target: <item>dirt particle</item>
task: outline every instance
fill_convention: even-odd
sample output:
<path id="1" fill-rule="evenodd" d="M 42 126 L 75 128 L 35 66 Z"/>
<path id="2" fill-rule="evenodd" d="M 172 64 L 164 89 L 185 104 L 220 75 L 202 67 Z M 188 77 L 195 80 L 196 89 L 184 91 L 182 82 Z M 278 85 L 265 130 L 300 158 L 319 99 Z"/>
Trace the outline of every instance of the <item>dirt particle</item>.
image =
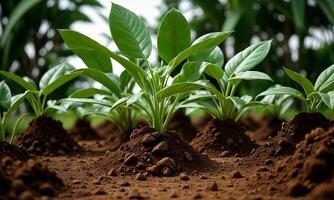
<path id="1" fill-rule="evenodd" d="M 95 195 L 104 195 L 108 193 L 104 190 L 100 188 L 98 190 L 97 188 L 94 192 Z"/>
<path id="2" fill-rule="evenodd" d="M 160 174 L 160 170 L 158 166 L 157 165 L 153 165 L 149 167 L 145 170 L 148 172 L 148 173 L 155 176 Z"/>
<path id="3" fill-rule="evenodd" d="M 135 178 L 136 180 L 143 181 L 147 180 L 146 176 L 141 173 L 138 173 Z"/>
<path id="4" fill-rule="evenodd" d="M 83 182 L 80 180 L 76 180 L 78 179 L 74 180 L 73 179 L 72 184 L 78 185 L 76 184 L 81 184 Z"/>
<path id="5" fill-rule="evenodd" d="M 185 181 L 187 181 L 191 179 L 184 173 L 182 173 L 180 175 L 179 174 L 180 180 Z"/>
<path id="6" fill-rule="evenodd" d="M 124 159 L 124 164 L 127 165 L 132 165 L 136 164 L 136 163 L 138 159 L 138 157 L 133 154 L 132 154 L 128 156 L 127 156 L 125 160 Z"/>
<path id="7" fill-rule="evenodd" d="M 162 167 L 169 167 L 171 169 L 176 169 L 176 165 L 174 160 L 173 159 L 169 157 L 164 157 L 166 158 L 163 158 L 157 162 L 157 166 Z"/>
<path id="8" fill-rule="evenodd" d="M 153 145 L 157 143 L 157 139 L 151 134 L 145 134 L 143 137 L 141 142 L 143 146 L 144 146 L 148 147 Z"/>
<path id="9" fill-rule="evenodd" d="M 308 190 L 301 182 L 297 181 L 291 181 L 293 182 L 289 182 L 287 186 L 288 193 L 290 196 L 297 197 L 301 196 L 307 193 L 308 191 Z"/>
<path id="10" fill-rule="evenodd" d="M 178 196 L 178 194 L 174 191 L 172 191 L 169 197 L 172 198 L 177 198 Z"/>
<path id="11" fill-rule="evenodd" d="M 169 144 L 168 146 L 167 142 L 163 141 L 164 142 L 161 142 L 154 147 L 152 151 L 152 154 L 158 156 L 166 155 L 168 153 L 169 149 Z"/>
<path id="12" fill-rule="evenodd" d="M 193 199 L 201 199 L 202 197 L 200 193 L 196 192 L 193 197 Z"/>
<path id="13" fill-rule="evenodd" d="M 235 178 L 242 178 L 243 177 L 241 173 L 238 171 L 233 171 L 232 174 L 232 176 L 230 177 Z"/>
<path id="14" fill-rule="evenodd" d="M 132 190 L 129 196 L 129 199 L 143 199 L 143 198 L 137 189 L 133 189 L 135 190 Z"/>
<path id="15" fill-rule="evenodd" d="M 130 186 L 130 183 L 127 181 L 123 181 L 118 184 L 121 186 L 126 187 Z"/>
<path id="16" fill-rule="evenodd" d="M 161 172 L 163 176 L 169 177 L 170 176 L 174 173 L 173 172 L 169 167 L 164 167 Z"/>
<path id="17" fill-rule="evenodd" d="M 215 181 L 214 183 L 212 183 L 207 186 L 207 190 L 212 191 L 218 191 L 218 185 Z"/>
<path id="18" fill-rule="evenodd" d="M 117 176 L 117 171 L 115 169 L 111 169 L 107 174 L 110 176 Z"/>

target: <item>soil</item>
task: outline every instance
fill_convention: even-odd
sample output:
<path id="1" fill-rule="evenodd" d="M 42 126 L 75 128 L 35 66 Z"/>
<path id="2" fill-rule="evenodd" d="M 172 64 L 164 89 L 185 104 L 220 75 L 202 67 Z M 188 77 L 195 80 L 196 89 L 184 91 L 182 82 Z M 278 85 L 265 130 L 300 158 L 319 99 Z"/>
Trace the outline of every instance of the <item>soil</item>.
<path id="1" fill-rule="evenodd" d="M 233 120 L 229 120 L 221 121 L 216 119 L 212 119 L 208 124 L 204 131 L 198 134 L 198 136 L 191 142 L 192 146 L 200 151 L 205 153 L 210 156 L 215 157 L 220 157 L 229 156 L 233 155 L 243 157 L 251 154 L 252 151 L 257 148 L 257 145 L 246 135 L 244 131 L 238 123 Z"/>
<path id="2" fill-rule="evenodd" d="M 7 142 L 0 142 L 0 159 L 1 159 L 8 156 L 16 160 L 20 160 L 24 161 L 29 159 L 30 157 L 27 151 L 12 144 L 10 144 Z"/>
<path id="3" fill-rule="evenodd" d="M 184 171 L 190 172 L 194 170 L 206 170 L 215 166 L 215 163 L 195 150 L 187 143 L 183 141 L 175 131 L 168 131 L 164 133 L 158 133 L 155 129 L 145 126 L 134 130 L 131 134 L 129 141 L 121 145 L 118 150 L 112 153 L 105 158 L 94 164 L 94 166 L 105 172 L 113 171 L 120 174 L 135 174 L 140 172 L 151 175 L 160 176 L 171 176 Z"/>
<path id="4" fill-rule="evenodd" d="M 295 153 L 279 161 L 276 166 L 272 169 L 272 173 L 271 177 L 268 177 L 264 180 L 271 182 L 272 185 L 278 189 L 278 191 L 294 197 L 304 196 L 309 193 L 317 199 L 333 199 L 334 195 L 334 127 L 327 131 L 321 128 L 317 128 L 310 133 L 306 135 L 304 140 L 297 144 Z"/>
<path id="5" fill-rule="evenodd" d="M 97 140 L 102 139 L 92 127 L 89 121 L 84 119 L 78 119 L 75 123 L 74 125 L 68 132 L 71 136 L 77 140 Z"/>
<path id="6" fill-rule="evenodd" d="M 90 150 L 67 155 L 53 156 L 44 155 L 36 156 L 35 160 L 48 166 L 50 174 L 55 171 L 65 186 L 56 183 L 50 175 L 47 181 L 43 179 L 38 186 L 32 188 L 31 183 L 24 184 L 33 195 L 42 197 L 43 193 L 39 189 L 43 183 L 47 182 L 51 187 L 55 193 L 56 197 L 51 199 L 73 200 L 142 199 L 225 199 L 258 200 L 262 199 L 275 200 L 305 199 L 328 200 L 333 199 L 334 177 L 333 165 L 334 155 L 334 129 L 317 129 L 302 139 L 297 146 L 294 154 L 281 156 L 270 155 L 261 163 L 254 159 L 254 155 L 239 157 L 232 155 L 228 157 L 207 156 L 196 151 L 187 143 L 182 140 L 177 133 L 169 131 L 161 134 L 148 127 L 141 127 L 132 132 L 129 140 L 121 145 L 116 151 L 101 151 L 100 141 L 79 141 L 79 145 Z M 260 149 L 273 142 L 278 136 L 271 140 L 258 143 Z M 0 166 L 0 184 L 8 180 L 1 178 L 3 173 Z M 29 166 L 31 161 L 21 162 L 23 166 Z M 33 176 L 33 180 L 41 180 L 41 176 Z M 6 188 L 13 184 L 5 184 Z M 295 192 L 300 195 L 291 195 Z M 13 179 L 11 174 L 8 179 Z M 214 125 L 212 120 L 209 124 Z M 108 140 L 102 139 L 103 143 Z M 15 190 L 9 189 L 5 192 Z M 186 156 L 185 152 L 190 152 Z M 4 187 L 0 186 L 0 190 Z"/>
<path id="7" fill-rule="evenodd" d="M 271 138 L 275 137 L 280 130 L 284 121 L 276 118 L 266 117 L 262 117 L 260 120 L 259 127 L 252 131 L 248 131 L 248 136 L 249 134 L 250 138 L 256 141 L 264 141 L 271 137 Z"/>
<path id="8" fill-rule="evenodd" d="M 79 150 L 80 148 L 79 146 L 74 140 L 66 131 L 63 127 L 61 122 L 55 120 L 50 117 L 46 116 L 41 116 L 31 121 L 26 131 L 19 136 L 16 140 L 15 144 L 20 147 L 26 149 L 30 153 L 38 155 L 48 155 L 52 156 L 57 155 L 62 155 L 72 153 Z"/>
<path id="9" fill-rule="evenodd" d="M 5 157 L 1 159 L 0 168 L 0 200 L 14 200 L 18 199 L 22 200 L 35 199 L 38 197 L 55 197 L 57 193 L 64 189 L 64 185 L 62 180 L 53 172 L 50 171 L 47 166 L 41 163 L 31 159 L 25 162 L 17 160 L 16 161 L 9 157 Z"/>
<path id="10" fill-rule="evenodd" d="M 171 130 L 175 130 L 175 131 L 183 140 L 187 142 L 191 142 L 196 136 L 197 132 L 196 128 L 192 125 L 190 118 L 183 113 L 184 112 L 176 112 L 170 122 L 168 126 L 169 129 Z"/>
<path id="11" fill-rule="evenodd" d="M 285 157 L 294 153 L 296 144 L 303 140 L 306 134 L 311 132 L 314 128 L 320 127 L 328 130 L 331 122 L 322 115 L 318 113 L 300 113 L 294 117 L 291 121 L 287 123 L 283 122 L 281 130 L 278 132 L 277 136 L 264 143 L 261 147 L 256 149 L 253 155 L 247 158 L 245 162 L 246 164 L 261 165 L 268 159 L 272 158 L 276 159 Z"/>
<path id="12" fill-rule="evenodd" d="M 197 117 L 192 118 L 191 121 L 191 122 L 193 126 L 197 131 L 197 132 L 201 132 L 204 131 L 207 125 L 212 119 L 213 118 L 209 115 L 205 114 L 205 115 Z"/>

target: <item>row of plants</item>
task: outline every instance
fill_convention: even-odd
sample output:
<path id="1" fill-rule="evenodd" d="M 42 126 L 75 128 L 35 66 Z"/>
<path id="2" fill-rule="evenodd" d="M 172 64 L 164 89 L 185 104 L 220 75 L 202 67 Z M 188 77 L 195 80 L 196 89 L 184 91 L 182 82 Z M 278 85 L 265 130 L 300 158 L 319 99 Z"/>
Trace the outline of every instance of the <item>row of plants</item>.
<path id="1" fill-rule="evenodd" d="M 157 47 L 160 60 L 160 64 L 151 64 L 148 60 L 152 50 L 152 44 L 150 32 L 140 17 L 125 8 L 113 3 L 109 18 L 111 35 L 119 50 L 116 54 L 97 42 L 78 32 L 70 30 L 58 30 L 61 36 L 69 48 L 84 61 L 88 68 L 76 69 L 68 64 L 62 64 L 54 67 L 44 74 L 38 85 L 28 78 L 23 78 L 7 71 L 0 71 L 1 75 L 15 82 L 26 90 L 23 94 L 12 96 L 9 88 L 3 80 L 0 84 L 1 134 L 1 140 L 5 140 L 5 130 L 9 115 L 26 100 L 32 109 L 36 118 L 45 115 L 54 116 L 55 111 L 68 112 L 74 112 L 81 117 L 93 115 L 100 115 L 109 119 L 125 131 L 129 132 L 135 128 L 139 119 L 143 119 L 153 128 L 160 132 L 166 132 L 168 124 L 175 113 L 180 110 L 186 110 L 187 114 L 199 109 L 204 110 L 214 118 L 222 121 L 230 119 L 237 120 L 248 111 L 255 107 L 261 107 L 279 115 L 287 110 L 291 104 L 291 98 L 296 98 L 305 103 L 306 111 L 323 113 L 334 109 L 334 64 L 323 71 L 314 84 L 300 74 L 284 67 L 285 74 L 300 85 L 302 89 L 278 85 L 272 87 L 254 97 L 247 95 L 238 97 L 237 92 L 239 84 L 243 81 L 273 81 L 268 75 L 262 72 L 253 70 L 258 64 L 264 60 L 270 49 L 271 41 L 264 41 L 255 43 L 234 56 L 224 64 L 224 56 L 219 46 L 233 31 L 207 33 L 191 43 L 191 33 L 189 25 L 184 16 L 177 9 L 171 9 L 162 19 L 157 36 Z M 100 87 L 80 88 L 67 98 L 61 99 L 48 99 L 49 95 L 61 86 L 79 76 L 84 76 L 100 83 Z M 125 70 L 118 76 L 114 74 L 111 60 L 118 62 Z M 21 115 L 17 123 L 25 116 Z"/>

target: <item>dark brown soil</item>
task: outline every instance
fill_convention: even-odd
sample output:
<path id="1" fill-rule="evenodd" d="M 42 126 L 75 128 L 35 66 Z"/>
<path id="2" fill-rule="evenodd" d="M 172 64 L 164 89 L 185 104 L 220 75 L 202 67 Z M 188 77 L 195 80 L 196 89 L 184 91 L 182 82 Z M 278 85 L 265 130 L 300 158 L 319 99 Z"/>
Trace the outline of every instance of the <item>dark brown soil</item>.
<path id="1" fill-rule="evenodd" d="M 285 121 L 276 118 L 264 117 L 262 117 L 260 124 L 259 122 L 259 127 L 252 131 L 251 132 L 250 130 L 248 135 L 254 140 L 257 141 L 263 141 L 268 140 L 269 136 L 270 137 L 272 138 L 276 136 L 281 129 L 282 125 L 282 123 Z"/>
<path id="2" fill-rule="evenodd" d="M 247 158 L 245 162 L 257 165 L 261 165 L 268 159 L 273 159 L 282 158 L 288 155 L 292 155 L 295 150 L 295 145 L 304 139 L 305 135 L 310 132 L 314 129 L 318 127 L 325 128 L 323 129 L 328 129 L 330 124 L 328 120 L 322 115 L 318 113 L 301 113 L 292 118 L 294 119 L 287 123 L 282 123 L 282 129 L 278 132 L 277 136 L 273 138 L 267 142 L 259 148 L 257 148 L 253 155 Z"/>
<path id="3" fill-rule="evenodd" d="M 199 117 L 195 117 L 191 119 L 191 120 L 193 127 L 198 131 L 196 132 L 200 132 L 204 131 L 209 122 L 213 119 L 212 118 L 210 115 L 205 114 L 205 115 Z"/>
<path id="4" fill-rule="evenodd" d="M 198 134 L 198 135 L 192 142 L 192 146 L 202 152 L 214 157 L 235 155 L 243 157 L 251 154 L 251 153 L 257 146 L 245 133 L 238 123 L 232 120 L 228 120 L 222 121 L 214 119 L 209 122 L 209 123 L 204 131 Z"/>
<path id="5" fill-rule="evenodd" d="M 14 159 L 15 160 L 20 160 L 25 161 L 23 160 L 28 160 L 30 157 L 27 151 L 12 144 L 10 144 L 7 142 L 0 142 L 0 159 L 4 158 L 5 157 L 10 157 Z"/>
<path id="6" fill-rule="evenodd" d="M 168 125 L 168 128 L 171 130 L 175 130 L 176 133 L 179 134 L 182 139 L 187 142 L 190 142 L 196 137 L 197 131 L 194 126 L 193 126 L 189 117 L 187 116 L 182 112 L 176 112 Z"/>
<path id="7" fill-rule="evenodd" d="M 168 131 L 164 133 L 160 133 L 147 126 L 145 127 L 137 128 L 131 133 L 130 140 L 119 147 L 118 150 L 112 153 L 105 158 L 95 163 L 94 166 L 99 168 L 106 173 L 112 171 L 119 174 L 132 174 L 142 172 L 146 174 L 155 175 L 171 176 L 183 171 L 206 170 L 215 166 L 215 163 L 207 157 L 202 155 L 191 147 L 191 146 L 182 140 L 178 134 L 172 131 Z"/>
<path id="8" fill-rule="evenodd" d="M 66 131 L 63 127 L 61 122 L 54 120 L 50 117 L 46 116 L 41 116 L 31 121 L 26 131 L 19 136 L 16 141 L 16 145 L 25 149 L 29 152 L 38 155 L 51 155 L 49 156 L 58 155 L 62 155 L 66 154 L 71 153 L 80 149 L 80 147 Z"/>
<path id="9" fill-rule="evenodd" d="M 99 124 L 95 127 L 95 129 L 98 135 L 103 138 L 108 138 L 115 134 L 115 135 L 122 134 L 123 134 L 123 131 L 115 124 L 110 121 L 106 120 L 105 120 Z"/>
<path id="10" fill-rule="evenodd" d="M 89 121 L 84 119 L 78 119 L 75 123 L 74 125 L 68 132 L 72 137 L 78 140 L 97 140 L 101 139 L 101 138 L 92 127 Z"/>
<path id="11" fill-rule="evenodd" d="M 273 173 L 274 183 L 281 191 L 295 197 L 302 196 L 312 191 L 312 196 L 326 196 L 326 194 L 334 194 L 334 127 L 327 131 L 321 128 L 317 128 L 307 135 L 306 135 L 304 140 L 296 145 L 296 150 L 294 154 L 285 158 L 277 163 L 276 169 Z M 321 198 L 324 199 L 330 199 L 328 195 L 327 198 Z M 328 191 L 325 194 L 324 190 Z M 331 196 L 332 199 L 334 196 Z"/>
<path id="12" fill-rule="evenodd" d="M 25 162 L 23 162 L 18 160 L 14 161 L 11 157 L 5 157 L 1 159 L 0 168 L 0 200 L 14 200 L 19 199 L 21 200 L 36 199 L 36 197 L 55 197 L 60 190 L 64 189 L 64 185 L 62 180 L 53 172 L 50 171 L 47 166 L 41 163 L 42 162 L 37 162 L 31 159 Z"/>

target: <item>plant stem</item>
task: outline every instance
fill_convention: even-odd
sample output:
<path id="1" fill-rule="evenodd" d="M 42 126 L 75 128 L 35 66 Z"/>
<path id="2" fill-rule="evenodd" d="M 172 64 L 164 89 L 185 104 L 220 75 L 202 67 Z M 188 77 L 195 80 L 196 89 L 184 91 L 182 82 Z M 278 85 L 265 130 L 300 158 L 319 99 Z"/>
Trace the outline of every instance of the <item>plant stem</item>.
<path id="1" fill-rule="evenodd" d="M 10 140 L 9 144 L 10 143 L 11 145 L 14 139 L 14 136 L 17 128 L 19 124 L 24 118 L 25 117 L 31 115 L 28 113 L 24 113 L 26 114 L 21 115 L 15 123 L 14 127 L 13 128 Z"/>

